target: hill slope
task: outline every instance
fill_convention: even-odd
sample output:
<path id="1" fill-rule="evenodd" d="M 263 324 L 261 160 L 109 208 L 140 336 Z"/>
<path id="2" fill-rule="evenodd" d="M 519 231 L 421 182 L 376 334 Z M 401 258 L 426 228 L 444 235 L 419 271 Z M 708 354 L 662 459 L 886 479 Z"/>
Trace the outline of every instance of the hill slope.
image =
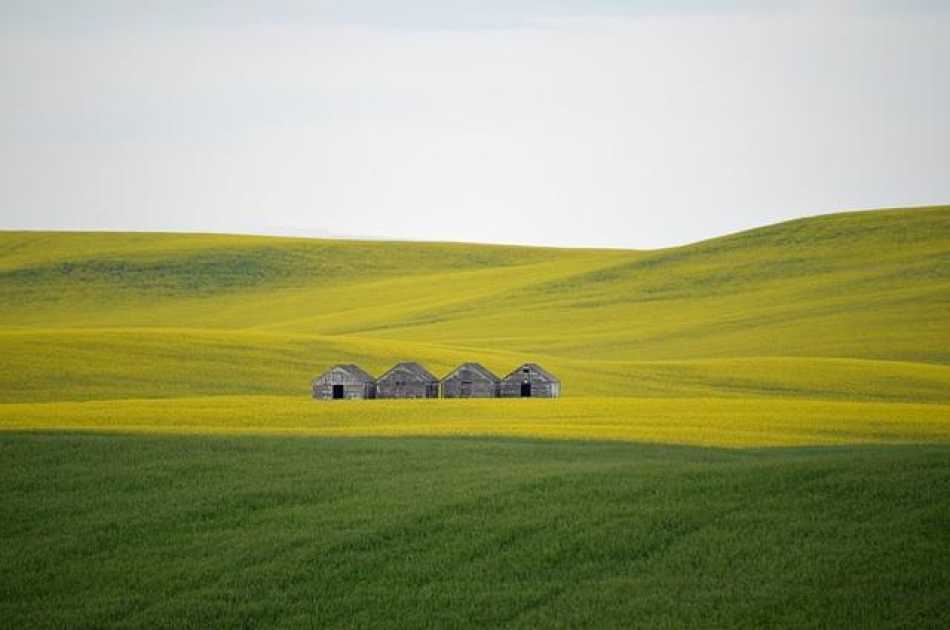
<path id="1" fill-rule="evenodd" d="M 462 360 L 476 359 L 503 373 L 525 360 L 538 360 L 562 375 L 567 396 L 799 396 L 838 399 L 950 401 L 950 207 L 830 215 L 785 223 L 686 246 L 655 251 L 573 250 L 452 244 L 386 243 L 201 235 L 57 233 L 0 233 L 0 400 L 14 402 L 241 394 L 305 395 L 309 379 L 331 363 L 353 360 L 378 373 L 399 359 L 419 359 L 441 374 Z"/>
<path id="2" fill-rule="evenodd" d="M 683 247 L 650 252 L 540 249 L 446 244 L 372 243 L 198 235 L 0 233 L 0 502 L 0 617 L 13 627 L 592 627 L 947 627 L 950 590 L 950 354 L 950 207 L 835 215 L 787 223 Z M 500 373 L 531 359 L 561 375 L 566 398 L 559 400 L 386 400 L 318 404 L 309 398 L 310 377 L 336 362 L 356 362 L 377 373 L 406 358 L 421 361 L 439 375 L 465 360 L 479 360 Z"/>

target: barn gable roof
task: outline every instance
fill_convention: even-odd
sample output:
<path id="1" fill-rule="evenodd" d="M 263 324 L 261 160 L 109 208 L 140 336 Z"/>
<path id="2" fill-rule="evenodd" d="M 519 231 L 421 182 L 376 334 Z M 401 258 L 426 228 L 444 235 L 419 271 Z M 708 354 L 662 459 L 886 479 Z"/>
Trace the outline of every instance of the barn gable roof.
<path id="1" fill-rule="evenodd" d="M 518 367 L 506 376 L 505 376 L 503 380 L 515 377 L 525 368 L 529 368 L 539 373 L 546 379 L 556 383 L 560 383 L 559 379 L 536 363 L 525 363 Z"/>
<path id="2" fill-rule="evenodd" d="M 377 380 L 381 381 L 388 378 L 390 374 L 400 369 L 407 371 L 414 377 L 422 381 L 429 382 L 438 382 L 439 379 L 420 364 L 416 362 L 400 362 L 391 368 Z"/>
<path id="3" fill-rule="evenodd" d="M 461 364 L 444 377 L 441 381 L 445 381 L 456 375 L 460 370 L 467 369 L 480 374 L 488 380 L 495 382 L 499 382 L 500 380 L 496 375 L 479 363 L 471 362 Z"/>
<path id="4" fill-rule="evenodd" d="M 338 364 L 331 367 L 315 379 L 315 381 L 322 379 L 330 374 L 333 370 L 338 369 L 344 371 L 357 380 L 367 382 L 374 383 L 376 379 L 361 368 L 354 364 Z"/>
<path id="5" fill-rule="evenodd" d="M 336 366 L 345 370 L 355 377 L 357 377 L 370 382 L 375 381 L 374 377 L 355 364 L 343 364 Z"/>

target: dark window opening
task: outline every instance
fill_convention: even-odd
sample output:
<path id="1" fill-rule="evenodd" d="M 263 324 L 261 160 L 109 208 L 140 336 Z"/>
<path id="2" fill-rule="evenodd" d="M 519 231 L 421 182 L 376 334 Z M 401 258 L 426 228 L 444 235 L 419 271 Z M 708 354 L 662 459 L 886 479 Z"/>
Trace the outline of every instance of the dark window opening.
<path id="1" fill-rule="evenodd" d="M 531 397 L 531 382 L 521 383 L 521 397 Z"/>
<path id="2" fill-rule="evenodd" d="M 460 397 L 471 397 L 472 393 L 472 381 L 462 381 L 460 387 Z"/>
<path id="3" fill-rule="evenodd" d="M 344 399 L 344 385 L 333 385 L 333 389 L 332 394 L 333 399 Z"/>

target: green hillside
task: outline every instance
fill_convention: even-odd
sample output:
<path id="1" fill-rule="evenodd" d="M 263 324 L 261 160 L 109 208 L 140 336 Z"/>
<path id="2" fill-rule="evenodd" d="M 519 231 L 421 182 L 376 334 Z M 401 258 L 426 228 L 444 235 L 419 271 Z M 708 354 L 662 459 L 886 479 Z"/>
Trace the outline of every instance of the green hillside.
<path id="1" fill-rule="evenodd" d="M 592 628 L 779 627 L 946 628 L 950 592 L 950 206 L 829 215 L 789 222 L 681 247 L 652 251 L 592 250 L 205 235 L 0 232 L 0 577 L 0 625 L 19 628 L 538 627 Z M 312 401 L 309 380 L 334 363 L 356 362 L 377 375 L 400 360 L 418 360 L 440 376 L 463 361 L 479 361 L 502 375 L 526 360 L 541 363 L 564 381 L 562 399 Z"/>
<path id="2" fill-rule="evenodd" d="M 330 439 L 34 434 L 0 435 L 0 539 L 0 616 L 7 627 L 232 628 L 851 628 L 945 628 L 950 620 L 950 547 L 949 450 L 931 446 L 729 451 L 680 447 L 520 440 Z"/>
<path id="3" fill-rule="evenodd" d="M 449 244 L 384 243 L 196 235 L 49 233 L 0 233 L 0 346 L 0 399 L 11 402 L 254 394 L 305 395 L 310 378 L 334 362 L 356 361 L 377 374 L 399 359 L 415 358 L 442 374 L 462 360 L 477 360 L 502 373 L 527 359 L 540 361 L 563 376 L 565 396 L 789 396 L 857 400 L 948 401 L 950 386 L 950 207 L 831 215 L 789 222 L 683 247 L 656 251 L 568 250 Z"/>

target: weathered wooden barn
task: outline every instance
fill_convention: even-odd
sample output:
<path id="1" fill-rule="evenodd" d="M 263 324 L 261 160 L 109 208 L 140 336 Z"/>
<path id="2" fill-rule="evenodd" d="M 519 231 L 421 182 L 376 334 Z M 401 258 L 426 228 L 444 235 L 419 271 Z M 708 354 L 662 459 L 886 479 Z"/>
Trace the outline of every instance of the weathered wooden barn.
<path id="1" fill-rule="evenodd" d="M 479 363 L 464 363 L 444 377 L 441 382 L 442 394 L 443 398 L 493 398 L 498 396 L 500 380 L 490 371 Z"/>
<path id="2" fill-rule="evenodd" d="M 513 397 L 557 398 L 560 394 L 560 382 L 557 378 L 537 364 L 533 363 L 526 363 L 513 371 L 501 380 L 499 391 L 501 397 Z"/>
<path id="3" fill-rule="evenodd" d="M 369 374 L 354 364 L 340 364 L 334 366 L 312 381 L 313 399 L 370 399 L 376 397 L 376 380 Z"/>
<path id="4" fill-rule="evenodd" d="M 439 392 L 439 379 L 432 374 L 417 362 L 400 362 L 377 379 L 377 398 L 438 398 Z"/>

